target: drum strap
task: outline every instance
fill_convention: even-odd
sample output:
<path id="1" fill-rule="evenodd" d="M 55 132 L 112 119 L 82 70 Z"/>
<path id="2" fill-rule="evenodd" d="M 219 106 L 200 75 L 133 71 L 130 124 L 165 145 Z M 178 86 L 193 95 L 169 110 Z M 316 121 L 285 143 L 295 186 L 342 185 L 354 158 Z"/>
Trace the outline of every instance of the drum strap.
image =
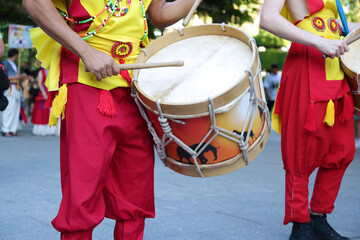
<path id="1" fill-rule="evenodd" d="M 342 35 L 345 36 L 349 34 L 349 30 L 345 14 L 343 8 L 342 3 L 341 5 L 341 0 L 336 0 L 337 8 L 339 14 L 343 27 L 341 28 L 342 32 Z"/>

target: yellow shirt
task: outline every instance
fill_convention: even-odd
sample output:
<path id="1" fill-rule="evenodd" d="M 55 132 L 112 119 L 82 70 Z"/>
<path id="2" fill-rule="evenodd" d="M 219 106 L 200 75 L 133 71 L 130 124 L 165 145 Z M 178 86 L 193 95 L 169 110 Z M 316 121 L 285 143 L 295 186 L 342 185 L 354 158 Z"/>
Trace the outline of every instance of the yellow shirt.
<path id="1" fill-rule="evenodd" d="M 101 81 L 97 81 L 95 77 L 92 73 L 85 72 L 85 67 L 80 58 L 77 64 L 79 65 L 74 68 L 73 63 L 65 58 L 62 59 L 61 54 L 62 50 L 60 44 L 56 42 L 48 36 L 39 28 L 31 29 L 31 35 L 34 45 L 38 52 L 37 57 L 42 63 L 45 68 L 49 69 L 49 73 L 46 81 L 46 85 L 51 92 L 59 89 L 59 79 L 62 75 L 61 83 L 66 83 L 79 82 L 94 87 L 102 89 L 109 90 L 119 87 L 129 87 L 128 83 L 119 75 L 106 78 Z M 126 63 L 134 63 L 141 50 L 140 43 L 144 35 L 145 26 L 141 7 L 140 0 L 132 0 L 128 11 L 126 15 L 118 17 L 114 16 L 111 17 L 105 27 L 98 31 L 96 35 L 86 40 L 85 41 L 94 48 L 110 55 L 113 45 L 117 42 L 131 43 L 133 49 L 130 55 L 124 59 Z M 69 15 L 69 13 L 73 13 L 75 20 L 84 20 L 76 18 L 78 11 L 89 13 L 86 18 L 97 15 L 105 6 L 106 2 L 99 0 L 73 0 L 71 5 L 67 9 L 65 0 L 53 0 L 55 7 Z M 87 32 L 95 30 L 109 14 L 108 10 L 104 12 L 93 20 Z M 145 8 L 146 12 L 152 0 L 144 0 Z M 72 65 L 70 70 L 78 72 L 68 72 L 67 65 Z M 143 44 L 145 46 L 148 42 L 147 37 Z M 122 4 L 126 4 L 128 1 L 122 1 Z M 119 63 L 119 58 L 114 59 Z M 62 66 L 60 69 L 60 61 Z M 80 34 L 85 32 L 78 32 Z"/>

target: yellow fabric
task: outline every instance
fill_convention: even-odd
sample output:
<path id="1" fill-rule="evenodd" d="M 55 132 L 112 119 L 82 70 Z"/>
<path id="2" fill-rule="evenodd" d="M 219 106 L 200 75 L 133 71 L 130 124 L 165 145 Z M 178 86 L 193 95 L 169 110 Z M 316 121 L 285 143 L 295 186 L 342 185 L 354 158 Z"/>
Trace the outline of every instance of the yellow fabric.
<path id="1" fill-rule="evenodd" d="M 94 36 L 86 40 L 91 46 L 98 50 L 105 52 L 111 56 L 111 49 L 115 41 L 132 42 L 133 46 L 133 50 L 131 55 L 125 59 L 125 63 L 134 63 L 141 50 L 139 44 L 144 34 L 144 21 L 139 0 L 132 0 L 128 13 L 124 16 L 120 17 L 111 17 L 107 25 Z M 53 91 L 58 90 L 60 70 L 60 61 L 61 45 L 56 42 L 40 29 L 36 28 L 30 31 L 31 37 L 34 45 L 38 52 L 36 57 L 43 63 L 43 67 L 49 69 L 48 75 L 45 83 L 49 91 Z M 78 82 L 101 89 L 110 90 L 119 87 L 129 87 L 128 83 L 119 75 L 103 79 L 99 83 L 93 74 L 86 72 L 83 62 L 80 59 L 79 67 Z M 105 2 L 96 0 L 81 0 L 82 5 L 84 6 L 91 16 L 93 16 L 100 12 L 105 7 Z M 96 29 L 104 19 L 108 16 L 108 12 L 106 11 L 95 19 L 91 25 L 89 31 Z M 67 13 L 65 0 L 53 0 L 55 7 Z M 144 0 L 146 11 L 152 0 Z M 146 46 L 149 42 L 147 38 L 142 44 Z M 124 5 L 127 1 L 122 1 Z"/>
<path id="2" fill-rule="evenodd" d="M 272 123 L 272 127 L 276 133 L 280 134 L 281 136 L 281 115 L 279 114 L 275 114 L 273 110 L 272 114 L 272 118 L 271 119 Z"/>
<path id="3" fill-rule="evenodd" d="M 66 118 L 65 117 L 65 106 L 67 102 L 67 84 L 64 84 L 60 87 L 58 95 L 56 95 L 53 101 L 52 106 L 52 107 L 49 118 L 49 125 L 52 126 L 56 126 L 58 122 L 58 120 L 62 113 L 62 119 Z"/>
<path id="4" fill-rule="evenodd" d="M 324 9 L 310 16 L 297 24 L 297 27 L 320 36 L 331 39 L 340 39 L 339 31 L 335 32 L 335 33 L 331 31 L 327 21 L 331 18 L 337 19 L 335 18 L 338 16 L 336 8 L 334 13 L 333 5 L 328 4 L 324 6 L 329 5 L 329 8 Z M 332 58 L 325 58 L 325 64 L 326 80 L 344 80 L 344 73 L 340 67 L 340 63 L 338 58 L 330 59 Z M 324 20 L 325 24 L 325 31 L 320 31 L 316 30 L 313 25 L 312 22 L 315 17 L 320 17 Z"/>
<path id="5" fill-rule="evenodd" d="M 335 111 L 334 104 L 332 100 L 329 100 L 326 111 L 326 114 L 323 122 L 326 123 L 327 123 L 327 125 L 332 127 L 334 125 L 335 121 Z"/>

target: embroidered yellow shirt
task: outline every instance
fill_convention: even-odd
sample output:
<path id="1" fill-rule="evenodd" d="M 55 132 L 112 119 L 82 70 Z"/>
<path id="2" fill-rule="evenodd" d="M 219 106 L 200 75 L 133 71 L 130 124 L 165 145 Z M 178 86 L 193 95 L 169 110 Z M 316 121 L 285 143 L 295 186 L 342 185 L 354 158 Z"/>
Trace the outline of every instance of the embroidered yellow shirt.
<path id="1" fill-rule="evenodd" d="M 59 82 L 66 83 L 79 82 L 94 87 L 102 89 L 109 90 L 119 87 L 129 87 L 128 83 L 120 75 L 110 77 L 97 81 L 93 74 L 85 71 L 84 63 L 79 59 L 75 63 L 77 66 L 72 66 L 75 64 L 68 59 L 63 57 L 64 51 L 59 44 L 51 38 L 39 28 L 35 28 L 30 31 L 33 42 L 38 52 L 36 57 L 42 62 L 44 68 L 49 69 L 49 73 L 46 81 L 46 85 L 51 92 L 59 89 Z M 114 16 L 111 17 L 105 27 L 98 31 L 96 35 L 86 40 L 85 41 L 94 48 L 110 55 L 113 45 L 117 42 L 122 42 L 131 43 L 133 47 L 131 54 L 124 59 L 126 63 L 134 63 L 141 50 L 140 42 L 144 35 L 145 25 L 140 0 L 132 0 L 130 6 L 126 15 L 118 17 Z M 102 0 L 73 0 L 69 7 L 66 6 L 65 0 L 52 0 L 55 7 L 77 20 L 85 20 L 81 17 L 87 18 L 98 14 L 105 7 L 106 1 Z M 95 30 L 110 13 L 105 10 L 101 15 L 94 19 L 84 32 L 79 26 L 80 32 L 74 28 L 79 34 Z M 145 8 L 146 12 L 152 0 L 144 0 Z M 143 45 L 148 44 L 148 37 L 143 41 Z M 122 1 L 124 7 L 127 1 Z M 114 59 L 119 63 L 119 58 Z"/>

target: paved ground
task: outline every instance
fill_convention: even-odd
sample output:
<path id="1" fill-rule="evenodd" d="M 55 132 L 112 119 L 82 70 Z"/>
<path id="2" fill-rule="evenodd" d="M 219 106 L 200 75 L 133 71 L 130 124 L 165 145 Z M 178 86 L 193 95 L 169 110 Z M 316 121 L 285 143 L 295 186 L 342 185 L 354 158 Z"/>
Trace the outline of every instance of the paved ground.
<path id="1" fill-rule="evenodd" d="M 280 136 L 272 132 L 268 144 L 262 152 L 250 165 L 230 174 L 206 179 L 193 178 L 180 175 L 164 167 L 158 158 L 155 171 L 156 218 L 147 220 L 144 239 L 149 240 L 280 240 L 287 240 L 292 226 L 282 226 L 284 197 L 284 174 L 280 157 Z M 59 239 L 59 234 L 51 227 L 50 222 L 57 212 L 61 197 L 59 174 L 59 139 L 55 137 L 36 137 L 31 135 L 29 125 L 21 132 L 22 136 L 10 138 L 0 137 L 0 240 L 46 240 Z M 360 152 L 358 151 L 354 161 L 350 166 L 345 175 L 334 213 L 329 217 L 329 221 L 343 234 L 356 239 L 360 239 Z M 105 219 L 96 229 L 94 233 L 94 240 L 111 240 L 114 221 Z"/>

